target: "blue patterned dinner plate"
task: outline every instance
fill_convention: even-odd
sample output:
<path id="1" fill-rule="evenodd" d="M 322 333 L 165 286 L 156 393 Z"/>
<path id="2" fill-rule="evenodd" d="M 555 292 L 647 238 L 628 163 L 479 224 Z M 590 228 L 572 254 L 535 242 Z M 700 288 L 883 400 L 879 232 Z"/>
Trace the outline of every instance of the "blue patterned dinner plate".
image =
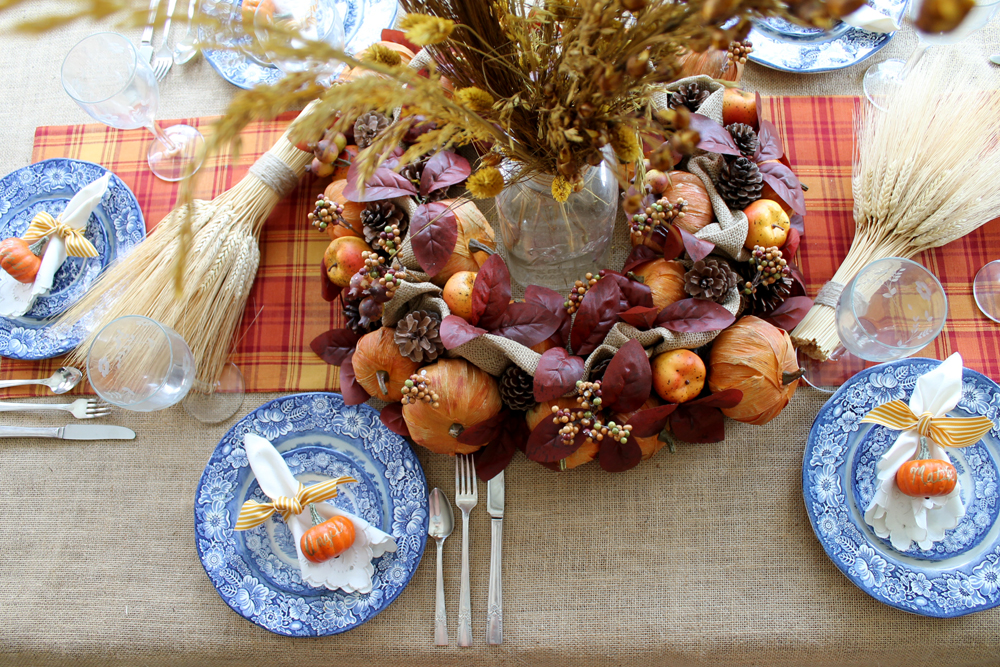
<path id="1" fill-rule="evenodd" d="M 34 360 L 58 356 L 76 347 L 85 338 L 86 328 L 82 322 L 70 327 L 55 327 L 55 318 L 84 295 L 104 269 L 115 259 L 123 257 L 145 238 L 145 226 L 143 216 L 135 196 L 125 183 L 112 173 L 107 191 L 91 215 L 84 233 L 98 251 L 97 258 L 68 257 L 56 274 L 49 294 L 39 298 L 25 315 L 15 318 L 0 318 L 0 355 L 8 358 Z M 0 179 L 0 239 L 23 235 L 35 215 L 43 210 L 57 217 L 78 191 L 109 171 L 98 164 L 65 158 L 52 158 L 17 170 Z"/>
<path id="2" fill-rule="evenodd" d="M 910 400 L 917 378 L 942 362 L 917 357 L 879 365 L 855 375 L 830 398 L 818 415 L 811 430 L 803 461 L 804 500 L 814 531 L 834 564 L 857 586 L 876 599 L 904 611 L 932 617 L 957 617 L 1000 605 L 1000 531 L 998 489 L 1000 463 L 1000 386 L 978 372 L 964 368 L 961 400 L 951 416 L 986 416 L 994 422 L 994 427 L 977 445 L 947 451 L 959 474 L 965 517 L 927 552 L 913 544 L 907 552 L 897 551 L 887 539 L 879 538 L 864 521 L 864 513 L 875 492 L 875 463 L 894 442 L 900 433 L 881 426 L 858 423 L 870 409 L 894 399 Z"/>
<path id="3" fill-rule="evenodd" d="M 207 49 L 203 52 L 208 62 L 225 80 L 241 88 L 250 89 L 258 85 L 273 84 L 282 78 L 282 72 L 263 58 L 254 48 L 255 40 L 244 28 L 241 8 L 243 0 L 206 0 L 202 5 L 202 10 L 205 14 L 218 20 L 223 28 L 203 37 L 207 40 L 222 39 L 228 48 Z M 398 10 L 398 0 L 334 0 L 338 13 L 344 19 L 345 52 L 349 54 L 359 53 L 372 44 L 380 40 L 382 29 L 392 28 L 395 23 Z"/>
<path id="4" fill-rule="evenodd" d="M 753 51 L 749 57 L 751 61 L 774 69 L 798 73 L 816 73 L 842 69 L 862 62 L 884 47 L 895 33 L 876 33 L 853 27 L 841 22 L 828 31 L 801 26 L 778 18 L 767 18 L 755 22 L 748 38 L 753 43 Z M 906 6 L 906 0 L 870 0 L 869 5 L 878 12 L 891 17 L 899 24 Z"/>
<path id="5" fill-rule="evenodd" d="M 427 488 L 421 465 L 404 439 L 385 428 L 376 410 L 366 405 L 347 406 L 339 393 L 305 393 L 277 399 L 261 406 L 237 422 L 217 445 L 198 484 L 194 504 L 196 549 L 209 578 L 223 600 L 239 615 L 276 634 L 298 637 L 338 634 L 364 623 L 386 608 L 405 588 L 419 564 L 426 545 L 428 522 Z M 249 499 L 268 502 L 249 466 L 242 441 L 248 432 L 270 439 L 299 481 L 307 485 L 347 474 L 359 482 L 340 486 L 338 497 L 329 501 L 392 535 L 398 545 L 395 553 L 387 553 L 374 561 L 373 590 L 365 595 L 314 587 L 302 581 L 293 535 L 278 513 L 251 531 L 233 531 L 242 504 Z"/>

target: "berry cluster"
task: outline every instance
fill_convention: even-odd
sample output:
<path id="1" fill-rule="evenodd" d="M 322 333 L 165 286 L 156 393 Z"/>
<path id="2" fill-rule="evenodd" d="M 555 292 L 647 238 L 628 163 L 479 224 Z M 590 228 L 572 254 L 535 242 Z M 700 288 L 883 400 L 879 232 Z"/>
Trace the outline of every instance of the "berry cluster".
<path id="1" fill-rule="evenodd" d="M 324 194 L 317 195 L 317 198 L 314 209 L 307 217 L 311 224 L 320 231 L 325 231 L 329 225 L 340 225 L 347 226 L 343 218 L 343 206 L 333 202 L 327 198 Z"/>
<path id="2" fill-rule="evenodd" d="M 776 283 L 790 278 L 791 270 L 779 249 L 775 247 L 764 248 L 758 245 L 754 247 L 749 262 L 751 266 L 751 270 L 757 273 L 752 281 L 746 281 L 741 288 L 741 292 L 746 295 L 753 294 L 759 285 L 770 286 Z"/>
<path id="3" fill-rule="evenodd" d="M 396 251 L 402 236 L 402 232 L 397 222 L 390 225 L 386 225 L 383 229 L 372 242 L 373 246 L 383 249 L 388 255 L 392 256 Z"/>
<path id="4" fill-rule="evenodd" d="M 753 47 L 751 41 L 746 39 L 741 41 L 733 41 L 729 44 L 727 57 L 730 63 L 746 63 L 748 55 L 753 52 Z"/>
<path id="5" fill-rule="evenodd" d="M 400 402 L 405 405 L 422 401 L 428 403 L 435 409 L 440 407 L 439 395 L 430 388 L 430 384 L 428 379 L 425 375 L 426 371 L 423 371 L 419 374 L 413 374 L 405 381 L 400 393 L 404 394 Z"/>
<path id="6" fill-rule="evenodd" d="M 382 317 L 383 304 L 392 299 L 400 281 L 406 277 L 406 268 L 394 268 L 386 263 L 386 259 L 373 252 L 366 251 L 361 254 L 366 264 L 351 279 L 346 296 L 352 301 L 357 302 L 361 326 Z"/>
<path id="7" fill-rule="evenodd" d="M 631 217 L 630 224 L 631 232 L 634 242 L 640 242 L 659 226 L 667 227 L 672 224 L 675 220 L 684 216 L 688 205 L 686 201 L 681 199 L 674 203 L 669 202 L 668 197 L 663 197 L 642 209 Z"/>
<path id="8" fill-rule="evenodd" d="M 557 406 L 552 406 L 553 423 L 560 425 L 559 436 L 564 444 L 572 443 L 581 432 L 588 442 L 600 442 L 609 437 L 623 444 L 627 442 L 632 430 L 631 425 L 620 425 L 612 421 L 604 424 L 598 414 L 602 406 L 601 381 L 589 382 L 577 381 L 576 387 L 579 394 L 577 398 L 578 408 L 561 409 Z"/>
<path id="9" fill-rule="evenodd" d="M 583 299 L 591 287 L 595 285 L 599 279 L 604 276 L 605 271 L 601 270 L 597 275 L 589 272 L 585 275 L 585 281 L 577 280 L 564 303 L 564 307 L 568 313 L 572 315 L 578 310 Z"/>

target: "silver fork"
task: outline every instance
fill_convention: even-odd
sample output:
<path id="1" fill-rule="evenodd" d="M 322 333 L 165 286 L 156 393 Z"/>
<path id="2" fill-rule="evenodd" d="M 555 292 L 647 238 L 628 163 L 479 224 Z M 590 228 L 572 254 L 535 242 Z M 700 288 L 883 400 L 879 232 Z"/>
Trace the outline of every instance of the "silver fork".
<path id="1" fill-rule="evenodd" d="M 177 0 L 169 0 L 161 47 L 155 53 L 151 64 L 157 81 L 162 81 L 170 70 L 173 64 L 173 59 L 172 50 L 168 43 L 169 33 L 171 25 L 172 16 L 175 10 Z"/>
<path id="2" fill-rule="evenodd" d="M 156 18 L 160 0 L 151 0 L 149 11 L 149 18 L 142 34 L 140 45 L 138 52 L 139 58 L 149 63 L 153 55 L 153 50 L 151 42 L 153 35 L 154 25 Z"/>
<path id="3" fill-rule="evenodd" d="M 69 403 L 48 404 L 28 403 L 0 402 L 0 412 L 11 411 L 44 411 L 53 410 L 70 412 L 76 419 L 91 419 L 108 415 L 112 409 L 109 404 L 94 398 L 87 399 L 83 398 Z"/>
<path id="4" fill-rule="evenodd" d="M 477 505 L 478 497 L 478 487 L 474 461 L 471 455 L 456 455 L 456 504 L 462 512 L 463 520 L 461 581 L 460 598 L 458 617 L 459 622 L 458 637 L 458 647 L 472 647 L 469 554 L 469 512 Z"/>

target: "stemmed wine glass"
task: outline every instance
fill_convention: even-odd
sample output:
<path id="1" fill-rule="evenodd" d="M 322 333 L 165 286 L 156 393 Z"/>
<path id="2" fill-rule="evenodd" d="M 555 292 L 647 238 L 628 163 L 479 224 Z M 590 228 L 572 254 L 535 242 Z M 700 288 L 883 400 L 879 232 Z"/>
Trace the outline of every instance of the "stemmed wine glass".
<path id="1" fill-rule="evenodd" d="M 919 44 L 906 61 L 899 59 L 889 59 L 869 67 L 864 75 L 863 86 L 866 98 L 878 109 L 885 111 L 884 99 L 898 90 L 908 75 L 922 58 L 929 47 L 959 43 L 978 30 L 988 24 L 1000 4 L 1000 0 L 975 0 L 975 4 L 960 24 L 953 30 L 948 32 L 930 33 L 916 29 L 919 40 Z M 912 22 L 918 16 L 924 0 L 910 0 L 907 14 Z"/>
<path id="2" fill-rule="evenodd" d="M 204 160 L 205 142 L 200 132 L 191 126 L 180 124 L 163 129 L 154 121 L 159 99 L 158 85 L 151 66 L 139 57 L 137 51 L 130 41 L 118 33 L 104 32 L 88 36 L 75 45 L 66 56 L 61 69 L 62 85 L 69 96 L 91 117 L 114 128 L 125 130 L 147 127 L 156 137 L 147 150 L 148 165 L 156 176 L 167 181 L 178 181 L 197 170 Z"/>
<path id="3" fill-rule="evenodd" d="M 322 41 L 339 50 L 344 49 L 345 37 L 343 22 L 333 0 L 261 0 L 254 13 L 254 34 L 270 62 L 284 73 L 319 70 L 328 76 L 334 73 L 331 63 L 312 59 L 304 60 L 289 58 L 274 50 L 276 45 L 286 45 L 291 48 L 301 49 L 306 46 L 306 41 Z"/>

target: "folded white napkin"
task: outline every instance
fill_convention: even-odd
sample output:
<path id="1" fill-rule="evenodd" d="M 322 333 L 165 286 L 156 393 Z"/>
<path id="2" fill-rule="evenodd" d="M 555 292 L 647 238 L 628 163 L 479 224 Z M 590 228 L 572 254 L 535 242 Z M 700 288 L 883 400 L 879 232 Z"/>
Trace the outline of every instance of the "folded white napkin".
<path id="1" fill-rule="evenodd" d="M 894 548 L 906 552 L 914 541 L 923 550 L 931 550 L 935 542 L 941 541 L 946 531 L 956 526 L 966 512 L 960 496 L 961 486 L 959 482 L 949 495 L 927 498 L 904 495 L 897 487 L 895 477 L 897 470 L 917 452 L 920 437 L 916 428 L 901 433 L 898 439 L 877 463 L 877 490 L 865 514 L 865 520 L 879 537 L 889 538 Z M 962 390 L 963 363 L 959 353 L 955 353 L 936 368 L 918 378 L 909 406 L 916 416 L 930 411 L 935 417 L 942 417 L 959 403 Z M 928 437 L 930 445 L 929 458 L 951 461 L 946 451 Z"/>
<path id="2" fill-rule="evenodd" d="M 851 14 L 840 19 L 844 22 L 854 27 L 877 33 L 887 33 L 897 31 L 900 27 L 892 18 L 881 13 L 868 5 L 864 5 Z"/>
<path id="3" fill-rule="evenodd" d="M 354 592 L 371 593 L 374 568 L 372 561 L 387 552 L 396 552 L 397 545 L 391 536 L 372 526 L 365 520 L 343 511 L 326 502 L 315 503 L 317 512 L 325 519 L 340 515 L 348 518 L 354 523 L 356 535 L 354 544 L 345 552 L 336 558 L 317 564 L 306 559 L 302 553 L 300 543 L 302 535 L 313 525 L 308 507 L 301 513 L 292 517 L 288 524 L 294 537 L 303 580 L 315 586 Z M 281 455 L 267 439 L 254 434 L 247 434 L 244 438 L 245 451 L 250 465 L 263 492 L 272 499 L 280 497 L 294 497 L 298 490 L 298 484 Z"/>

